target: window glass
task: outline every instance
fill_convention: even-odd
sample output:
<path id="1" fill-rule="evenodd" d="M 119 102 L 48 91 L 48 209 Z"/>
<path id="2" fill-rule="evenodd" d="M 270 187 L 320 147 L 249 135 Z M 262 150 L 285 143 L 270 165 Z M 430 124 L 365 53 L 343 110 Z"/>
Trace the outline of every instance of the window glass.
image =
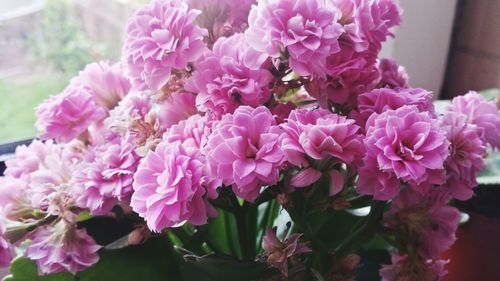
<path id="1" fill-rule="evenodd" d="M 82 0 L 78 1 L 62 0 L 0 0 L 0 144 L 33 137 L 36 136 L 34 108 L 48 96 L 59 93 L 73 76 L 88 63 L 99 60 L 119 61 L 126 20 L 138 6 L 148 2 L 144 0 Z"/>

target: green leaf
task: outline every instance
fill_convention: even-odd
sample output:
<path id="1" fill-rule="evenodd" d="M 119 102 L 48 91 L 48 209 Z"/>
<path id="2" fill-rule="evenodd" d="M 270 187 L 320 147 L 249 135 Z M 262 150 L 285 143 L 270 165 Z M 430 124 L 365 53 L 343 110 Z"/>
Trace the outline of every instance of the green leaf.
<path id="1" fill-rule="evenodd" d="M 19 258 L 14 261 L 11 266 L 11 275 L 5 278 L 4 281 L 111 281 L 135 281 L 139 280 L 156 281 L 180 281 L 179 270 L 171 245 L 165 237 L 159 237 L 150 240 L 146 243 L 141 245 L 133 246 L 118 250 L 104 250 L 100 251 L 100 260 L 96 265 L 74 276 L 67 273 L 54 274 L 41 277 L 37 274 L 36 266 L 33 262 L 26 258 Z"/>
<path id="2" fill-rule="evenodd" d="M 247 281 L 254 280 L 270 276 L 276 274 L 276 271 L 268 268 L 265 264 L 252 261 L 240 261 L 232 257 L 222 255 L 212 254 L 200 257 L 195 255 L 184 249 L 180 248 L 176 248 L 178 258 L 186 262 L 180 262 L 181 266 L 181 270 L 182 280 L 199 281 L 197 280 L 212 281 L 228 280 L 235 281 Z M 148 279 L 140 279 L 144 281 Z"/>
<path id="3" fill-rule="evenodd" d="M 231 213 L 218 208 L 218 214 L 217 218 L 210 220 L 208 224 L 208 242 L 209 246 L 219 253 L 241 257 L 241 252 L 238 235 L 237 229 L 237 225 L 235 216 Z"/>
<path id="4" fill-rule="evenodd" d="M 35 263 L 28 259 L 24 257 L 17 257 L 12 263 L 10 267 L 10 275 L 6 276 L 2 281 L 76 281 L 77 279 L 72 275 L 68 273 L 61 273 L 55 274 L 48 276 L 38 276 L 37 269 Z"/>

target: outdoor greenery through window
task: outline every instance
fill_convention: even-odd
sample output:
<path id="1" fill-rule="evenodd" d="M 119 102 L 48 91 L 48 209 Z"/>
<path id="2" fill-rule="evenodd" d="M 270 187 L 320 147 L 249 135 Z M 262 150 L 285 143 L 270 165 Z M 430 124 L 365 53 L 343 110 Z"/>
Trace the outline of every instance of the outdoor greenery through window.
<path id="1" fill-rule="evenodd" d="M 148 2 L 144 0 L 110 0 L 106 1 L 92 0 L 75 1 L 67 0 L 0 0 L 0 64 L 0 144 L 33 137 L 37 134 L 34 126 L 35 118 L 35 107 L 48 97 L 59 93 L 66 85 L 71 77 L 75 76 L 88 63 L 101 60 L 117 61 L 120 56 L 120 49 L 123 39 L 125 22 L 139 4 Z"/>

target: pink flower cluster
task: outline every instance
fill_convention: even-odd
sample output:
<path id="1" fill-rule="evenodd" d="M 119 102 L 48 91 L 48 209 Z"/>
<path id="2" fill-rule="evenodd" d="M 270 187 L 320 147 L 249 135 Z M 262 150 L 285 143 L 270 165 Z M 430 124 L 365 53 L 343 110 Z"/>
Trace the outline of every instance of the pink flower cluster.
<path id="1" fill-rule="evenodd" d="M 43 275 L 56 272 L 69 272 L 75 274 L 95 264 L 99 259 L 97 252 L 100 248 L 91 237 L 87 234 L 85 230 L 75 228 L 71 226 L 67 226 L 64 221 L 61 221 L 51 228 L 47 227 L 41 227 L 36 230 L 30 246 L 26 250 L 26 256 L 37 263 L 39 274 Z"/>
<path id="2" fill-rule="evenodd" d="M 324 197 L 308 213 L 329 209 L 344 210 L 357 198 L 385 202 L 373 202 L 389 206 L 383 220 L 385 227 L 401 235 L 392 265 L 383 267 L 381 274 L 384 280 L 399 280 L 408 273 L 415 280 L 437 280 L 444 275 L 444 262 L 438 256 L 454 242 L 460 212 L 447 204 L 450 199 L 466 200 L 473 196 L 477 173 L 485 167 L 486 145 L 500 149 L 500 113 L 495 105 L 474 92 L 454 99 L 443 115 L 434 111 L 431 92 L 409 86 L 406 71 L 392 60 L 377 58 L 382 44 L 400 22 L 401 11 L 394 0 L 209 0 L 154 0 L 134 13 L 128 23 L 121 65 L 102 62 L 89 64 L 60 94 L 49 98 L 38 107 L 36 125 L 44 141 L 34 140 L 31 145 L 19 147 L 0 181 L 0 265 L 7 265 L 12 249 L 26 240 L 32 240 L 24 255 L 36 262 L 40 274 L 81 271 L 96 263 L 100 247 L 84 228 L 77 227 L 77 219 L 83 212 L 118 219 L 117 214 L 134 217 L 139 222 L 129 238 L 135 245 L 151 234 L 188 223 L 196 227 L 209 223 L 223 207 L 236 209 L 259 204 L 272 196 L 286 208 L 292 208 L 295 197 L 308 196 L 319 190 Z M 286 275 L 299 254 L 308 254 L 309 248 L 300 242 L 302 236 L 296 232 L 281 240 L 269 229 L 264 236 L 265 261 Z M 358 265 L 359 258 L 347 265 L 351 271 Z"/>
<path id="3" fill-rule="evenodd" d="M 179 0 L 155 0 L 148 5 L 140 8 L 127 24 L 127 36 L 123 50 L 125 61 L 135 89 L 140 90 L 150 89 L 156 91 L 166 85 L 173 70 L 181 71 L 188 67 L 188 63 L 196 61 L 200 56 L 206 47 L 203 41 L 204 36 L 207 35 L 207 30 L 197 26 L 195 22 L 201 11 L 189 8 L 187 4 Z"/>
<path id="4" fill-rule="evenodd" d="M 328 1 L 287 0 L 283 1 L 271 0 L 266 0 L 253 7 L 249 15 L 249 28 L 246 32 L 247 40 L 253 43 L 252 47 L 261 52 L 266 53 L 273 58 L 279 58 L 283 55 L 287 56 L 291 68 L 298 74 L 304 76 L 316 75 L 324 76 L 326 72 L 326 61 L 327 57 L 340 51 L 339 38 L 344 31 L 342 25 L 338 22 L 341 17 L 341 13 L 337 7 Z"/>
<path id="5" fill-rule="evenodd" d="M 204 176 L 200 156 L 195 149 L 185 148 L 179 141 L 172 143 L 159 143 L 154 152 L 148 153 L 140 165 L 134 177 L 134 191 L 131 202 L 132 209 L 146 219 L 149 229 L 158 232 L 167 227 L 173 227 L 188 221 L 195 225 L 205 224 L 207 220 L 207 206 L 204 199 L 206 191 L 203 186 Z"/>
<path id="6" fill-rule="evenodd" d="M 359 170 L 359 177 L 357 191 L 361 194 L 371 194 L 378 200 L 386 200 L 394 198 L 400 192 L 400 180 L 413 188 L 424 192 L 432 185 L 443 183 L 444 179 L 443 169 L 445 161 L 449 154 L 448 148 L 449 143 L 437 120 L 433 119 L 428 112 L 420 112 L 416 106 L 404 106 L 394 110 L 388 110 L 380 114 L 371 115 L 366 126 L 366 137 L 365 141 L 366 153 L 363 165 Z"/>
<path id="7" fill-rule="evenodd" d="M 269 85 L 273 79 L 271 72 L 264 68 L 263 63 L 268 57 L 252 49 L 245 39 L 243 34 L 236 34 L 228 38 L 221 38 L 214 44 L 213 49 L 205 54 L 200 61 L 188 84 L 189 89 L 193 92 L 198 93 L 196 100 L 198 108 L 203 112 L 207 112 L 220 118 L 224 113 L 232 113 L 239 105 L 249 105 L 255 107 L 265 103 L 269 100 L 272 94 L 269 88 Z"/>
<path id="8" fill-rule="evenodd" d="M 280 132 L 270 111 L 265 107 L 252 108 L 248 106 L 239 106 L 234 113 L 224 115 L 221 120 L 214 123 L 204 151 L 208 167 L 213 176 L 220 178 L 224 185 L 232 185 L 235 194 L 248 201 L 255 201 L 263 186 L 276 184 L 279 179 L 279 171 L 284 160 L 284 156 L 278 140 Z"/>
<path id="9" fill-rule="evenodd" d="M 1 215 L 3 223 L 1 228 L 3 237 L 0 241 L 2 248 L 2 263 L 10 254 L 9 248 L 18 246 L 23 240 L 28 239 L 32 241 L 24 254 L 37 263 L 39 274 L 45 274 L 59 272 L 70 272 L 75 273 L 95 264 L 98 260 L 97 251 L 100 248 L 84 229 L 76 230 L 76 217 L 80 211 L 74 209 L 75 199 L 71 194 L 71 179 L 85 153 L 85 148 L 82 143 L 75 140 L 67 144 L 55 144 L 51 141 L 42 142 L 36 140 L 28 146 L 19 146 L 16 151 L 16 158 L 8 161 L 5 176 L 0 178 L 0 202 L 2 206 Z M 48 217 L 53 218 L 45 222 Z"/>
<path id="10" fill-rule="evenodd" d="M 96 147 L 91 147 L 84 162 L 79 165 L 73 175 L 72 185 L 75 199 L 78 206 L 89 209 L 93 215 L 103 215 L 111 211 L 118 201 L 128 204 L 132 193 L 132 184 L 134 172 L 136 171 L 140 158 L 131 145 L 123 140 L 117 140 L 110 143 L 102 144 Z"/>
<path id="11" fill-rule="evenodd" d="M 341 163 L 345 163 L 349 166 L 358 164 L 363 154 L 364 150 L 362 140 L 362 136 L 358 133 L 359 129 L 354 120 L 348 119 L 344 116 L 335 114 L 323 109 L 310 110 L 306 109 L 295 109 L 290 113 L 287 122 L 281 125 L 284 132 L 281 136 L 281 146 L 287 161 L 292 165 L 303 169 L 292 178 L 291 184 L 296 187 L 302 187 L 307 186 L 317 181 L 322 175 L 322 173 L 327 173 L 330 181 L 330 194 L 332 196 L 341 191 L 344 183 L 343 175 L 337 170 L 331 168 Z"/>

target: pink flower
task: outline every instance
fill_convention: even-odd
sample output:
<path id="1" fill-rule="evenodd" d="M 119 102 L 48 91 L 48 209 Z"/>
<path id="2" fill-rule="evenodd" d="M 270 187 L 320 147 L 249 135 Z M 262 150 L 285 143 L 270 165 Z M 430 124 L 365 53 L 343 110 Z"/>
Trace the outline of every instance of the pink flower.
<path id="1" fill-rule="evenodd" d="M 45 212 L 49 209 L 53 207 L 49 197 L 55 193 L 66 189 L 72 173 L 77 163 L 80 162 L 83 156 L 83 152 L 75 151 L 72 143 L 62 145 L 54 144 L 52 141 L 42 142 L 35 140 L 29 146 L 18 148 L 15 158 L 7 162 L 5 185 L 11 188 L 8 190 L 2 191 L 0 197 L 4 207 L 7 214 L 15 218 L 23 217 L 33 209 L 40 209 Z"/>
<path id="2" fill-rule="evenodd" d="M 209 35 L 209 42 L 214 43 L 219 37 L 228 37 L 235 33 L 242 32 L 249 26 L 247 21 L 251 6 L 257 2 L 254 0 L 188 0 L 188 4 L 190 8 L 197 9 L 202 11 L 201 15 L 198 17 L 197 22 L 201 27 L 208 29 Z"/>
<path id="3" fill-rule="evenodd" d="M 109 112 L 109 116 L 104 122 L 106 129 L 119 134 L 124 136 L 129 127 L 132 123 L 137 120 L 141 120 L 145 119 L 148 114 L 152 111 L 153 106 L 153 102 L 150 96 L 145 92 L 132 92 L 119 102 L 118 106 Z"/>
<path id="4" fill-rule="evenodd" d="M 29 146 L 19 147 L 14 158 L 7 162 L 6 177 L 0 177 L 0 204 L 3 208 L 3 215 L 10 220 L 25 220 L 33 218 L 33 213 L 36 208 L 37 212 L 58 213 L 61 205 L 71 204 L 69 198 L 56 195 L 66 193 L 71 175 L 76 165 L 83 158 L 83 152 L 74 151 L 73 143 L 62 145 L 56 145 L 52 141 L 42 142 L 35 140 Z"/>
<path id="5" fill-rule="evenodd" d="M 379 200 L 390 200 L 399 194 L 401 185 L 400 181 L 394 173 L 381 171 L 378 165 L 375 155 L 365 156 L 363 160 L 363 165 L 358 169 L 359 175 L 356 190 L 359 194 L 368 195 L 373 195 L 374 199 Z"/>
<path id="6" fill-rule="evenodd" d="M 278 268 L 285 277 L 289 276 L 288 275 L 288 264 L 289 260 L 298 255 L 310 252 L 312 251 L 308 246 L 303 243 L 298 242 L 302 234 L 295 233 L 290 235 L 285 239 L 281 240 L 277 238 L 276 231 L 270 228 L 267 228 L 264 236 L 262 242 L 262 247 L 264 250 L 264 254 L 267 258 L 267 263 L 272 267 Z"/>
<path id="7" fill-rule="evenodd" d="M 333 0 L 333 3 L 341 10 L 342 16 L 339 21 L 343 26 L 346 34 L 343 39 L 353 42 L 356 52 L 362 52 L 371 47 L 380 50 L 382 41 L 383 43 L 388 36 L 393 36 L 389 29 L 400 24 L 401 20 L 401 11 L 395 0 Z"/>
<path id="8" fill-rule="evenodd" d="M 28 196 L 29 191 L 28 188 L 28 182 L 22 179 L 16 178 L 9 176 L 2 177 L 0 179 L 0 204 L 1 208 L 0 213 L 3 218 L 11 220 L 18 220 L 18 219 L 31 217 L 34 208 L 31 206 L 31 202 Z"/>
<path id="9" fill-rule="evenodd" d="M 96 104 L 92 91 L 88 88 L 80 85 L 74 85 L 70 84 L 63 92 L 58 95 L 50 97 L 37 107 L 36 112 L 36 126 L 41 133 L 40 135 L 42 139 L 54 139 L 58 142 L 68 142 L 78 137 L 86 132 L 88 128 L 92 123 L 100 121 L 106 117 L 106 110 Z"/>
<path id="10" fill-rule="evenodd" d="M 271 113 L 267 108 L 262 106 L 255 108 L 247 106 L 240 106 L 234 113 L 224 115 L 220 121 L 214 123 L 212 132 L 204 151 L 212 176 L 221 179 L 222 183 L 227 186 L 232 185 L 233 191 L 242 198 L 248 201 L 254 201 L 259 194 L 261 187 L 277 183 L 279 179 L 279 170 L 284 159 L 279 142 L 279 130 Z"/>
<path id="11" fill-rule="evenodd" d="M 424 195 L 411 189 L 405 189 L 393 202 L 389 211 L 385 213 L 384 219 L 388 227 L 393 228 L 404 237 L 409 247 L 416 249 L 420 256 L 425 259 L 437 258 L 455 242 L 455 235 L 460 219 L 460 213 L 456 208 L 446 205 L 447 201 L 446 195 L 439 190 L 434 190 Z"/>
<path id="12" fill-rule="evenodd" d="M 394 60 L 390 59 L 381 59 L 378 64 L 379 70 L 381 74 L 381 80 L 378 84 L 382 87 L 397 88 L 407 88 L 409 79 L 408 74 L 403 66 L 398 65 Z"/>
<path id="13" fill-rule="evenodd" d="M 467 122 L 474 124 L 479 128 L 482 139 L 496 149 L 500 148 L 500 113 L 494 101 L 488 101 L 482 96 L 476 92 L 472 91 L 463 96 L 458 96 L 453 99 L 451 104 L 447 109 L 447 111 L 452 111 L 461 113 L 467 116 Z"/>
<path id="14" fill-rule="evenodd" d="M 419 112 L 417 106 L 404 106 L 394 110 L 389 110 L 379 114 L 373 114 L 367 122 L 365 143 L 366 155 L 364 161 L 364 166 L 359 169 L 358 192 L 362 194 L 371 194 L 366 192 L 374 191 L 375 199 L 384 200 L 391 199 L 378 197 L 377 192 L 371 187 L 364 186 L 364 184 L 371 184 L 364 176 L 370 179 L 379 178 L 372 173 L 382 172 L 388 175 L 381 175 L 379 182 L 386 181 L 394 176 L 399 179 L 409 183 L 417 189 L 419 185 L 434 184 L 439 184 L 444 181 L 443 164 L 449 154 L 448 150 L 449 144 L 444 134 L 440 129 L 438 121 L 432 118 L 428 112 Z M 384 194 L 396 195 L 398 190 L 389 190 Z M 386 187 L 395 188 L 394 182 L 390 181 L 390 185 Z"/>
<path id="15" fill-rule="evenodd" d="M 195 225 L 201 225 L 207 223 L 207 213 L 210 207 L 205 200 L 206 191 L 203 185 L 205 174 L 203 160 L 198 149 L 186 148 L 179 142 L 170 143 L 166 142 L 161 142 L 154 151 L 149 152 L 140 164 L 135 174 L 133 183 L 134 191 L 131 202 L 132 209 L 146 220 L 148 226 L 152 231 L 159 232 L 165 228 L 178 226 L 187 221 Z"/>
<path id="16" fill-rule="evenodd" d="M 351 41 L 355 43 L 355 48 L 358 53 L 365 50 L 370 46 L 374 46 L 378 51 L 381 47 L 381 43 L 385 41 L 388 36 L 392 35 L 388 29 L 401 24 L 401 11 L 395 0 L 334 0 L 333 2 L 342 10 L 342 17 L 340 21 L 344 26 L 347 36 Z"/>
<path id="17" fill-rule="evenodd" d="M 123 50 L 125 63 L 127 64 L 129 74 L 135 89 L 156 91 L 160 89 L 168 82 L 170 74 L 173 69 L 182 70 L 186 68 L 189 62 L 193 62 L 199 58 L 205 48 L 203 37 L 208 34 L 206 30 L 196 26 L 194 22 L 201 11 L 189 9 L 187 5 L 180 0 L 154 0 L 150 4 L 139 9 L 129 21 L 127 25 L 127 36 Z"/>
<path id="18" fill-rule="evenodd" d="M 170 127 L 163 136 L 163 140 L 169 143 L 173 143 L 179 141 L 186 147 L 191 147 L 199 149 L 203 148 L 206 145 L 208 137 L 211 128 L 206 116 L 197 115 L 193 115 L 188 118 Z"/>
<path id="19" fill-rule="evenodd" d="M 140 157 L 144 156 L 150 149 L 154 149 L 161 139 L 161 135 L 164 133 L 164 129 L 160 126 L 159 120 L 153 108 L 153 102 L 150 96 L 145 92 L 141 92 L 137 93 L 133 92 L 125 97 L 116 108 L 110 111 L 110 117 L 105 120 L 105 125 L 112 133 L 117 134 L 131 144 Z M 111 138 L 116 137 L 111 134 Z"/>
<path id="20" fill-rule="evenodd" d="M 281 144 L 283 152 L 287 161 L 293 165 L 305 169 L 296 174 L 292 179 L 291 186 L 300 187 L 308 186 L 318 180 L 321 176 L 323 172 L 327 172 L 330 179 L 330 195 L 334 195 L 342 189 L 344 181 L 342 174 L 332 168 L 335 164 L 344 163 L 350 166 L 359 162 L 364 152 L 362 139 L 360 134 L 358 134 L 359 126 L 355 125 L 354 121 L 343 116 L 332 113 L 327 110 L 321 109 L 311 110 L 298 108 L 292 111 L 287 121 L 280 126 L 284 131 L 280 138 Z"/>
<path id="21" fill-rule="evenodd" d="M 96 103 L 104 108 L 111 109 L 115 107 L 118 103 L 130 90 L 131 86 L 129 80 L 123 76 L 120 63 L 112 65 L 106 61 L 100 61 L 100 62 L 88 64 L 85 69 L 79 72 L 78 76 L 72 79 L 70 83 L 88 88 L 88 89 L 93 95 Z"/>
<path id="22" fill-rule="evenodd" d="M 84 162 L 80 164 L 73 175 L 72 192 L 77 204 L 83 208 L 87 208 L 95 215 L 103 215 L 111 211 L 118 201 L 128 203 L 132 194 L 132 189 L 133 175 L 137 168 L 140 158 L 134 151 L 132 146 L 121 139 L 111 143 L 107 143 L 96 147 L 91 147 L 87 157 Z"/>
<path id="23" fill-rule="evenodd" d="M 354 124 L 354 120 L 348 119 L 343 116 L 335 114 L 323 109 L 312 110 L 302 109 L 296 109 L 291 112 L 286 123 L 281 126 L 285 132 L 282 136 L 283 146 L 283 150 L 288 161 L 295 165 L 304 165 L 305 158 L 309 157 L 315 160 L 321 161 L 329 157 L 336 159 L 333 163 L 342 163 L 351 164 L 360 159 L 363 153 L 363 147 L 361 135 L 357 134 L 359 127 Z M 301 153 L 302 155 L 297 158 Z"/>
<path id="24" fill-rule="evenodd" d="M 12 256 L 9 244 L 4 238 L 3 236 L 5 232 L 5 228 L 1 219 L 0 222 L 0 267 L 6 267 L 10 265 L 10 261 L 12 260 Z"/>
<path id="25" fill-rule="evenodd" d="M 470 199 L 473 195 L 472 189 L 477 185 L 476 178 L 477 172 L 485 168 L 485 163 L 484 158 L 486 155 L 486 148 L 480 136 L 480 130 L 476 125 L 468 123 L 465 115 L 455 112 L 448 112 L 440 120 L 443 127 L 447 134 L 447 137 L 450 143 L 450 154 L 445 163 L 447 174 L 447 180 L 444 186 L 453 197 L 460 200 L 465 200 Z"/>
<path id="26" fill-rule="evenodd" d="M 88 235 L 84 229 L 78 229 L 74 226 L 68 225 L 65 221 L 61 220 L 53 226 L 47 226 L 39 227 L 33 235 L 32 243 L 28 247 L 25 254 L 28 258 L 36 262 L 38 269 L 40 275 L 50 274 L 60 272 L 68 272 L 75 274 L 88 268 L 97 263 L 99 257 L 97 252 L 101 247 L 97 245 L 93 239 Z"/>
<path id="27" fill-rule="evenodd" d="M 249 16 L 249 28 L 245 33 L 247 39 L 257 51 L 266 53 L 273 58 L 279 58 L 286 52 L 290 67 L 298 74 L 304 76 L 325 76 L 326 71 L 325 66 L 327 56 L 340 51 L 338 39 L 344 31 L 341 25 L 336 22 L 340 19 L 341 13 L 330 1 L 310 0 L 287 0 L 283 1 L 273 0 L 265 0 L 252 7 Z"/>
<path id="28" fill-rule="evenodd" d="M 380 75 L 376 64 L 377 50 L 370 48 L 365 51 L 359 53 L 354 50 L 352 44 L 348 42 L 341 42 L 341 51 L 329 56 L 326 61 L 326 71 L 328 75 L 326 78 L 315 78 L 305 86 L 310 95 L 316 98 L 321 106 L 325 108 L 329 108 L 329 102 L 349 110 L 355 107 L 357 99 L 357 95 L 372 90 L 378 82 Z"/>
<path id="29" fill-rule="evenodd" d="M 444 267 L 449 261 L 439 260 L 423 260 L 417 257 L 410 257 L 406 255 L 392 254 L 392 265 L 382 265 L 380 272 L 383 281 L 439 281 L 445 276 L 447 272 Z"/>
<path id="30" fill-rule="evenodd" d="M 388 110 L 394 110 L 406 105 L 415 105 L 419 111 L 424 112 L 426 111 L 434 115 L 434 107 L 432 101 L 432 93 L 423 89 L 417 88 L 394 89 L 386 88 L 379 89 L 376 89 L 358 96 L 358 111 L 353 114 L 362 126 L 374 112 L 380 114 Z"/>
<path id="31" fill-rule="evenodd" d="M 197 68 L 187 86 L 188 90 L 198 93 L 196 100 L 197 105 L 201 111 L 211 113 L 218 119 L 223 113 L 232 113 L 240 105 L 248 105 L 255 107 L 263 104 L 270 99 L 272 93 L 268 85 L 273 79 L 272 73 L 261 67 L 267 56 L 252 49 L 245 39 L 243 34 L 236 34 L 228 38 L 220 38 L 215 44 L 212 51 L 205 54 L 202 60 L 197 64 Z"/>
<path id="32" fill-rule="evenodd" d="M 175 92 L 170 95 L 168 99 L 159 105 L 158 119 L 162 128 L 167 129 L 173 125 L 178 123 L 179 121 L 187 119 L 188 117 L 197 113 L 196 102 L 196 96 L 190 93 Z"/>
<path id="33" fill-rule="evenodd" d="M 4 173 L 7 176 L 29 180 L 31 173 L 37 170 L 41 167 L 45 167 L 48 165 L 47 161 L 51 154 L 60 154 L 60 146 L 56 145 L 50 140 L 44 142 L 35 139 L 28 146 L 24 145 L 16 147 L 15 157 L 6 161 L 6 169 Z"/>

